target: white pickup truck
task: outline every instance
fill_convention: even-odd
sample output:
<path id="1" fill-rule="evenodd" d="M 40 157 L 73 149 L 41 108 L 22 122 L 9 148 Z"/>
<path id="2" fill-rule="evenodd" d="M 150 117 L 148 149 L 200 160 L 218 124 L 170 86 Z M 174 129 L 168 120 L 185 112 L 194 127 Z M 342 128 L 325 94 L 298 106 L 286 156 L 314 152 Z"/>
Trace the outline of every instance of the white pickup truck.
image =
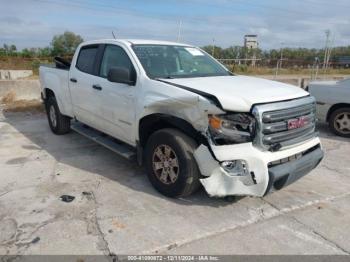
<path id="1" fill-rule="evenodd" d="M 42 89 L 42 97 L 46 107 L 50 128 L 56 134 L 64 134 L 73 129 L 129 159 L 136 158 L 139 164 L 145 164 L 150 182 L 161 193 L 170 197 L 182 197 L 191 194 L 202 184 L 210 196 L 244 195 L 261 196 L 290 184 L 308 173 L 317 166 L 323 157 L 320 141 L 315 130 L 315 100 L 306 91 L 294 86 L 252 77 L 234 75 L 213 58 L 202 50 L 190 45 L 160 41 L 140 40 L 112 40 L 87 41 L 78 47 L 71 64 L 57 59 L 56 67 L 40 66 L 40 78 Z"/>

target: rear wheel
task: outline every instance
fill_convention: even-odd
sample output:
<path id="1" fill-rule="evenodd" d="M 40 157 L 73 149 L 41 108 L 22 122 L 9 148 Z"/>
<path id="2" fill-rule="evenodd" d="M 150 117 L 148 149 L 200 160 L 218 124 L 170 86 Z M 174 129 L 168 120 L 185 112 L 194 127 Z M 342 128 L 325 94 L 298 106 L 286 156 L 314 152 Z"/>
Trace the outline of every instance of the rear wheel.
<path id="1" fill-rule="evenodd" d="M 344 107 L 346 108 L 341 108 L 336 110 L 331 113 L 329 121 L 329 125 L 332 132 L 339 136 L 346 137 L 350 137 L 350 108 L 348 107 Z"/>
<path id="2" fill-rule="evenodd" d="M 47 99 L 47 100 L 45 104 L 46 105 L 46 109 L 49 125 L 52 132 L 58 135 L 62 135 L 68 133 L 70 130 L 70 118 L 66 116 L 61 114 L 57 104 L 56 98 L 52 96 Z"/>
<path id="3" fill-rule="evenodd" d="M 199 178 L 200 175 L 193 153 L 197 146 L 196 142 L 191 138 L 176 129 L 169 129 L 160 130 L 151 135 L 147 143 L 145 153 L 146 167 L 149 179 L 155 189 L 164 195 L 170 197 L 182 197 L 190 195 L 198 189 L 200 185 Z"/>

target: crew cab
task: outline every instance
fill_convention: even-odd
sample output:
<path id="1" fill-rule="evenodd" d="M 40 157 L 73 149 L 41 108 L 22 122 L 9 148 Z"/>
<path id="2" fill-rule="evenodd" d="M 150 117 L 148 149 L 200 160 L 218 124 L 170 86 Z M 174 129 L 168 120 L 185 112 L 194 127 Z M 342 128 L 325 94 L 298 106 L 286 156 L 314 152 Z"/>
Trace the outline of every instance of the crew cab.
<path id="1" fill-rule="evenodd" d="M 156 190 L 169 197 L 182 197 L 191 194 L 202 185 L 210 196 L 247 195 L 261 197 L 268 193 L 285 187 L 308 173 L 317 166 L 323 157 L 320 141 L 315 130 L 315 99 L 302 89 L 294 86 L 252 77 L 235 75 L 200 48 L 185 44 L 150 40 L 120 40 L 113 39 L 83 42 L 77 49 L 71 63 L 57 58 L 56 67 L 40 66 L 40 78 L 43 97 L 51 130 L 58 135 L 66 134 L 72 129 L 105 146 L 128 159 L 137 159 L 138 163 L 145 166 L 150 181 Z"/>

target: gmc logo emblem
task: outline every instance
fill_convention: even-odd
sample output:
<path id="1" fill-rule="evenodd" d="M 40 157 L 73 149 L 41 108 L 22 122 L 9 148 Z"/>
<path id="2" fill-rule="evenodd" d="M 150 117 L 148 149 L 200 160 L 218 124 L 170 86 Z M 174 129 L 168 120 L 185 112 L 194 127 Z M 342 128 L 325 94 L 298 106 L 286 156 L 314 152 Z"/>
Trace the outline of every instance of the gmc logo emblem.
<path id="1" fill-rule="evenodd" d="M 307 118 L 303 117 L 299 117 L 301 118 L 293 119 L 289 120 L 288 123 L 288 130 L 299 128 L 303 127 L 308 123 Z"/>

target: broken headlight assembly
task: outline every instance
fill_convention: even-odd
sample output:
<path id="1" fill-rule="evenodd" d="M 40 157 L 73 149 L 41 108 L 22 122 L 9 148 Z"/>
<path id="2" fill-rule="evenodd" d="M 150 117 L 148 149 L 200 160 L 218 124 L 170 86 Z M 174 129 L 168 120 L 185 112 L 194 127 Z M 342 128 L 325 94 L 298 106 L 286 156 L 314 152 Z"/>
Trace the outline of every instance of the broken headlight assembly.
<path id="1" fill-rule="evenodd" d="M 254 117 L 247 113 L 229 113 L 231 114 L 217 115 L 209 115 L 209 131 L 212 138 L 216 145 L 220 145 L 240 143 L 251 142 L 255 136 L 256 122 Z"/>

